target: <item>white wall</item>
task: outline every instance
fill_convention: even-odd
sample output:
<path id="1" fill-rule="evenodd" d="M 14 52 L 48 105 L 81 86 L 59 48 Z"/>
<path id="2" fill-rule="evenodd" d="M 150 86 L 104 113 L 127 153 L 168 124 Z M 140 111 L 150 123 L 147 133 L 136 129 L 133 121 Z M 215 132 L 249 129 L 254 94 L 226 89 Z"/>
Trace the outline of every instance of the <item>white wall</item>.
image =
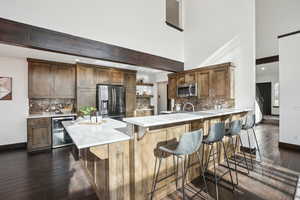
<path id="1" fill-rule="evenodd" d="M 170 27 L 165 24 L 165 1 L 159 0 L 132 0 L 128 1 L 112 0 L 92 0 L 88 1 L 70 0 L 53 0 L 49 1 L 31 0 L 22 1 L 18 0 L 2 0 L 0 8 L 0 17 L 6 18 L 25 23 L 79 36 L 125 47 L 177 60 L 183 61 L 183 33 L 176 30 Z"/>
<path id="2" fill-rule="evenodd" d="M 275 83 L 278 83 L 279 81 L 279 62 L 273 62 L 275 63 L 271 63 L 259 65 L 256 68 L 256 83 L 258 83 L 271 82 L 272 86 L 272 105 L 272 110 L 271 111 L 272 115 L 279 115 L 279 108 L 275 108 L 273 107 L 275 99 L 275 95 L 274 90 Z"/>
<path id="3" fill-rule="evenodd" d="M 300 30 L 300 0 L 256 0 L 256 58 L 260 58 L 269 56 L 278 55 L 278 41 L 277 36 L 287 33 L 295 31 Z"/>
<path id="4" fill-rule="evenodd" d="M 279 69 L 280 91 L 280 139 L 279 137 L 280 142 L 288 143 L 298 145 L 300 145 L 300 133 L 299 135 L 300 128 L 299 124 L 300 114 L 300 95 L 299 90 L 300 80 L 299 76 L 300 72 L 300 58 L 299 54 L 300 50 L 300 34 L 295 35 L 279 39 L 279 52 L 280 58 Z"/>
<path id="5" fill-rule="evenodd" d="M 26 117 L 28 113 L 28 103 L 27 96 L 28 86 L 27 75 L 28 71 L 27 62 L 25 59 L 20 59 L 8 58 L 0 57 L 0 76 L 8 77 L 12 77 L 12 95 L 12 101 L 0 101 L 0 145 L 4 145 L 9 144 L 25 142 L 27 141 L 27 134 Z"/>
<path id="6" fill-rule="evenodd" d="M 185 1 L 185 33 L 184 37 L 185 47 L 185 69 L 195 68 L 207 65 L 225 62 L 233 62 L 236 67 L 235 73 L 236 77 L 235 84 L 236 103 L 237 107 L 254 107 L 255 97 L 255 2 L 252 0 L 204 0 L 200 1 Z"/>

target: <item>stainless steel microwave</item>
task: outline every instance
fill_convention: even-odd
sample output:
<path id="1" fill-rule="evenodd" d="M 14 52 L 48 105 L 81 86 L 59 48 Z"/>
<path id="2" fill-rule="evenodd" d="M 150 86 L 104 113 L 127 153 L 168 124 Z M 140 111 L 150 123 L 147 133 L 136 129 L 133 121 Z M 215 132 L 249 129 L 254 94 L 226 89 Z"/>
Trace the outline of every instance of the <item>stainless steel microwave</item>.
<path id="1" fill-rule="evenodd" d="M 177 97 L 192 97 L 197 96 L 197 83 L 193 83 L 191 84 L 186 84 L 177 86 Z"/>

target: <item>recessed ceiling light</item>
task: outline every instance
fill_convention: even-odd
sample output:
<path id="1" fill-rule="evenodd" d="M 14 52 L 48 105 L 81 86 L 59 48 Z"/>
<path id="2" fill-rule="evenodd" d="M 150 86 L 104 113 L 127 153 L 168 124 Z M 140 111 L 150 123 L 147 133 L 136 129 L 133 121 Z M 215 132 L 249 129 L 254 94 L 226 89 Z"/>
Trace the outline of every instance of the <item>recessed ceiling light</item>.
<path id="1" fill-rule="evenodd" d="M 81 60 L 79 59 L 75 59 L 76 62 L 79 62 Z"/>
<path id="2" fill-rule="evenodd" d="M 262 67 L 261 70 L 265 70 L 265 67 Z"/>

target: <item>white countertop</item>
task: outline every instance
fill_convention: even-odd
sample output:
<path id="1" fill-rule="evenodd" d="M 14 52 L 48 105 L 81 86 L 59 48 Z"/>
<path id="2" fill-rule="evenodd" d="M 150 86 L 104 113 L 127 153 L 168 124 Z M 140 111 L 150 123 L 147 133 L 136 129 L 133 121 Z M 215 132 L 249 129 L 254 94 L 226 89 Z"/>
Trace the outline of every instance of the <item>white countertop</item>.
<path id="1" fill-rule="evenodd" d="M 98 125 L 88 125 L 78 124 L 78 121 L 68 121 L 62 122 L 63 125 L 75 144 L 78 149 L 88 148 L 94 146 L 108 144 L 121 141 L 125 141 L 131 139 L 126 133 L 127 129 L 127 124 L 123 122 L 115 120 L 108 118 L 103 118 L 106 122 L 102 124 Z"/>
<path id="2" fill-rule="evenodd" d="M 43 113 L 41 114 L 31 114 L 27 116 L 28 119 L 37 118 L 50 118 L 55 117 L 70 116 L 76 116 L 77 114 L 75 113 L 63 114 L 47 113 Z"/>
<path id="3" fill-rule="evenodd" d="M 236 114 L 244 112 L 248 112 L 252 110 L 253 109 L 245 108 L 232 108 L 232 109 L 210 110 L 193 112 L 179 113 L 170 114 L 158 115 L 142 117 L 124 118 L 123 120 L 128 123 L 136 125 L 147 128 L 150 127 L 164 125 L 181 122 L 190 121 L 208 118 L 221 116 L 225 115 Z"/>

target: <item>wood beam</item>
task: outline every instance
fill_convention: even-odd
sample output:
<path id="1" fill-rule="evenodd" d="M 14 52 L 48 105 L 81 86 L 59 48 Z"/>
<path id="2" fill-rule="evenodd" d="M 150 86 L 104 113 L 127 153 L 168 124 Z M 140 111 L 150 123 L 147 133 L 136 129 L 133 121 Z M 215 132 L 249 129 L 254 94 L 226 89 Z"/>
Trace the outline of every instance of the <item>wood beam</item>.
<path id="1" fill-rule="evenodd" d="M 2 18 L 0 18 L 0 43 L 8 44 L 18 46 L 64 54 L 89 58 L 102 60 L 145 67 L 173 72 L 179 72 L 184 70 L 184 63 L 179 61 L 174 60 L 154 55 L 134 50 L 113 45 L 72 35 L 51 30 L 34 26 L 13 21 Z"/>
<path id="2" fill-rule="evenodd" d="M 267 57 L 256 59 L 256 65 L 266 64 L 269 63 L 278 62 L 279 60 L 279 55 L 277 55 L 273 56 Z"/>

